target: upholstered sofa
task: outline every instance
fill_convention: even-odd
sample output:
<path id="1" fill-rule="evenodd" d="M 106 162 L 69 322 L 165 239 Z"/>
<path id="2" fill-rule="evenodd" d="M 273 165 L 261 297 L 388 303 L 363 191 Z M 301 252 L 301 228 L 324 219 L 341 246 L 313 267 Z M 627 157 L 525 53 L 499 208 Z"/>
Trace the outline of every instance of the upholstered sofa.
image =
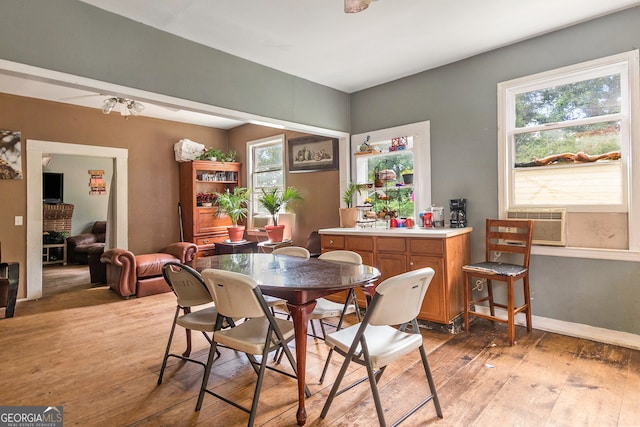
<path id="1" fill-rule="evenodd" d="M 133 296 L 140 297 L 172 291 L 162 276 L 162 268 L 166 262 L 172 261 L 190 265 L 195 257 L 198 248 L 194 243 L 186 242 L 180 242 L 172 244 L 156 253 L 136 255 L 125 249 L 116 248 L 105 251 L 100 258 L 101 262 L 107 264 L 106 278 L 108 286 L 125 299 Z"/>
<path id="2" fill-rule="evenodd" d="M 88 264 L 88 259 L 89 251 L 93 249 L 94 254 L 97 247 L 98 248 L 105 248 L 106 221 L 96 221 L 92 227 L 91 232 L 69 237 L 67 239 L 67 263 L 75 263 Z"/>

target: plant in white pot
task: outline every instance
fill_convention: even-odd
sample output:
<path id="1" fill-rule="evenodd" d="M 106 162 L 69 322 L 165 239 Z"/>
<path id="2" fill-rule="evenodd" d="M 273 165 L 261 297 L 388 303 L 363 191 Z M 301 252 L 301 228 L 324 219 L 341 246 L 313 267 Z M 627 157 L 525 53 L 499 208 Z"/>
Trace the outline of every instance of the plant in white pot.
<path id="1" fill-rule="evenodd" d="M 223 193 L 218 193 L 215 202 L 218 209 L 215 215 L 227 215 L 231 220 L 232 226 L 228 228 L 230 242 L 243 241 L 245 226 L 238 226 L 238 222 L 246 217 L 248 212 L 249 190 L 243 187 L 235 187 L 232 192 L 228 189 Z"/>
<path id="2" fill-rule="evenodd" d="M 270 241 L 273 242 L 279 242 L 283 240 L 284 229 L 284 225 L 278 225 L 278 213 L 282 210 L 286 210 L 292 203 L 303 199 L 299 191 L 293 187 L 288 187 L 283 191 L 277 188 L 267 189 L 261 189 L 262 193 L 257 200 L 272 216 L 273 225 L 265 227 Z"/>
<path id="3" fill-rule="evenodd" d="M 345 190 L 342 199 L 346 206 L 346 208 L 340 208 L 339 212 L 340 214 L 340 226 L 347 228 L 356 226 L 358 215 L 358 209 L 353 207 L 354 196 L 361 193 L 361 191 L 366 188 L 366 184 L 358 184 L 350 182 Z"/>

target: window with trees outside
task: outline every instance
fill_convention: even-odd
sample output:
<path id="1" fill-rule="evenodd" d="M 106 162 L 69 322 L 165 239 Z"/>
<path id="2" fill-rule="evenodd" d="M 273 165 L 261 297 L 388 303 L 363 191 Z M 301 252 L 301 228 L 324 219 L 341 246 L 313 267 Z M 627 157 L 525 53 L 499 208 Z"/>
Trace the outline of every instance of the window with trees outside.
<path id="1" fill-rule="evenodd" d="M 249 211 L 250 218 L 257 216 L 271 216 L 258 202 L 259 195 L 262 194 L 262 189 L 269 190 L 275 188 L 284 189 L 284 135 L 278 135 L 276 136 L 247 142 L 248 169 L 251 200 Z"/>
<path id="2" fill-rule="evenodd" d="M 510 209 L 565 208 L 567 213 L 567 246 L 632 250 L 639 250 L 637 227 L 629 217 L 629 213 L 640 201 L 634 199 L 632 190 L 640 175 L 640 171 L 631 169 L 640 148 L 640 141 L 632 139 L 638 126 L 632 119 L 638 116 L 638 51 L 626 53 L 510 81 L 498 84 L 499 129 L 500 211 L 504 213 Z M 607 233 L 606 227 L 624 237 L 612 246 L 608 246 L 605 236 L 592 235 L 592 242 L 579 235 L 583 233 Z"/>

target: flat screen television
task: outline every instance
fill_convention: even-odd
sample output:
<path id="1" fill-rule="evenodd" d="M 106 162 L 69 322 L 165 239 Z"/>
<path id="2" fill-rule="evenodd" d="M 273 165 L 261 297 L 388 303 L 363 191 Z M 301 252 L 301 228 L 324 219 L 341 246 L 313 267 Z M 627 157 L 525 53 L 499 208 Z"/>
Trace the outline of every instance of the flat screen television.
<path id="1" fill-rule="evenodd" d="M 43 202 L 47 204 L 58 204 L 63 202 L 63 197 L 64 173 L 57 173 L 43 172 Z"/>

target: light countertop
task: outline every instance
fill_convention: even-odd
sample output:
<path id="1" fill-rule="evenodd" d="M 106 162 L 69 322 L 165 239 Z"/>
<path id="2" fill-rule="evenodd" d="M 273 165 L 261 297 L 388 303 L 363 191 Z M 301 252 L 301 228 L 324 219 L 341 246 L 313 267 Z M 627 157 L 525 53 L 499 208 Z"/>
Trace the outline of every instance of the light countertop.
<path id="1" fill-rule="evenodd" d="M 347 235 L 353 236 L 356 235 L 366 236 L 401 237 L 434 238 L 442 238 L 451 237 L 463 234 L 470 233 L 473 229 L 472 227 L 458 228 L 439 227 L 437 228 L 423 228 L 418 226 L 410 228 L 403 227 L 395 228 L 361 228 L 357 227 L 351 228 L 334 228 L 320 229 L 318 234 Z"/>

